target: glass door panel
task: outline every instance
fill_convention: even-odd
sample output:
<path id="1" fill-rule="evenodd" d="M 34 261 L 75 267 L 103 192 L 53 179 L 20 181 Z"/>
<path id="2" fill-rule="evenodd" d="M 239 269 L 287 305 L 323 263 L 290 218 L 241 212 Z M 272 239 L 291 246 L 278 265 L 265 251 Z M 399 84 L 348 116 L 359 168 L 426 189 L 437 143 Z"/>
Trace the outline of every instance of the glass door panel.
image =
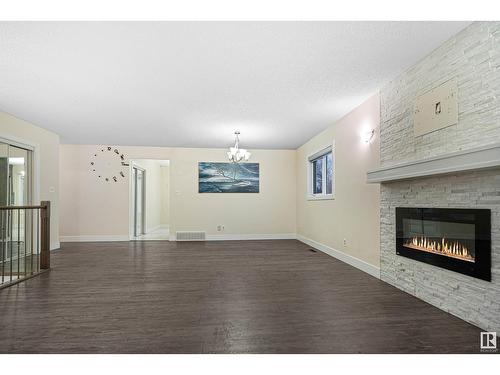
<path id="1" fill-rule="evenodd" d="M 14 210 L 2 211 L 0 219 L 0 232 L 1 248 L 0 260 L 2 268 L 2 278 L 6 277 L 11 281 L 25 276 L 27 272 L 31 272 L 26 263 L 32 264 L 30 259 L 25 258 L 32 256 L 25 251 L 30 247 L 30 239 L 25 235 L 31 230 L 31 216 L 27 217 L 24 210 Z M 4 143 L 0 143 L 0 206 L 23 206 L 32 204 L 32 151 Z"/>
<path id="2" fill-rule="evenodd" d="M 10 276 L 5 276 L 5 269 L 9 270 L 11 265 L 7 264 L 8 238 L 9 234 L 8 227 L 8 220 L 10 216 L 7 211 L 0 211 L 0 273 L 1 277 L 0 281 L 0 285 L 9 280 Z M 8 191 L 9 171 L 8 152 L 8 145 L 0 142 L 0 206 L 7 206 L 9 194 Z"/>
<path id="3" fill-rule="evenodd" d="M 9 204 L 15 206 L 30 205 L 30 181 L 31 159 L 31 151 L 13 146 L 9 146 L 9 163 L 10 175 L 9 188 L 10 192 L 9 197 L 10 199 Z"/>
<path id="4" fill-rule="evenodd" d="M 9 159 L 8 161 L 9 153 L 8 155 L 9 149 L 9 145 L 2 143 L 0 143 L 0 206 L 8 206 L 8 187 L 9 165 Z"/>

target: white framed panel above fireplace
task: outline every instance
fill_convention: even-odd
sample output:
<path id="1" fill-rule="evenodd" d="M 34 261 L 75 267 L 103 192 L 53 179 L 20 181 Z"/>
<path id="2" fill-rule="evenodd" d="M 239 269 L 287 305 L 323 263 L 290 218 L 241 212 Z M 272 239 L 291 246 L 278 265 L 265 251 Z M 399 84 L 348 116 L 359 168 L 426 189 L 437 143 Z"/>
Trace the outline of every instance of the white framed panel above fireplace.
<path id="1" fill-rule="evenodd" d="M 414 111 L 414 136 L 418 137 L 458 123 L 458 86 L 456 76 L 454 78 L 436 87 L 417 98 Z"/>

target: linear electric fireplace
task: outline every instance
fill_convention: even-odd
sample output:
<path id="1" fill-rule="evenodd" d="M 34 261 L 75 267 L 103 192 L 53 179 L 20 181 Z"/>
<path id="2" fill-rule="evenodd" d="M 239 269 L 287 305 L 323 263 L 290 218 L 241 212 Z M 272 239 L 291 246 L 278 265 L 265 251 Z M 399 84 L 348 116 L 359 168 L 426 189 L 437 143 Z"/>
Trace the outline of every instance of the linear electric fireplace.
<path id="1" fill-rule="evenodd" d="M 488 281 L 491 281 L 491 213 L 489 209 L 462 209 L 440 208 L 410 208 L 396 207 L 396 254 Z"/>

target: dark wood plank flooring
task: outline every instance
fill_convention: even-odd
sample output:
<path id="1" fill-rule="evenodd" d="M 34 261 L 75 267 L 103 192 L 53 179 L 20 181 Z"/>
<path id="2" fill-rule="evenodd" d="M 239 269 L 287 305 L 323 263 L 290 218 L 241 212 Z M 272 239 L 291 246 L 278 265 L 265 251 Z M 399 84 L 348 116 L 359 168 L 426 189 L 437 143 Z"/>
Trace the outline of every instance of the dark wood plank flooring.
<path id="1" fill-rule="evenodd" d="M 0 353 L 460 353 L 479 352 L 479 329 L 323 253 L 310 251 L 308 246 L 294 240 L 273 241 L 238 241 L 181 243 L 156 241 L 101 243 L 64 243 L 61 250 L 52 253 L 52 270 L 25 282 L 0 291 Z"/>

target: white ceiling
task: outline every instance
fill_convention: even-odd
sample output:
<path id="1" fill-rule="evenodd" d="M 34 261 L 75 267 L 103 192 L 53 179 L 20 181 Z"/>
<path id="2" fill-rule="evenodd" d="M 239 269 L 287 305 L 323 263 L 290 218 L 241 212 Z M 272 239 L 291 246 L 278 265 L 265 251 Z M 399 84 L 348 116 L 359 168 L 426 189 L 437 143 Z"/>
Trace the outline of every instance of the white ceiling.
<path id="1" fill-rule="evenodd" d="M 63 143 L 195 147 L 227 147 L 233 140 L 233 130 L 240 129 L 242 148 L 296 148 L 354 108 L 392 78 L 416 62 L 457 32 L 467 26 L 469 22 L 0 22 L 0 109 L 59 134 Z"/>

